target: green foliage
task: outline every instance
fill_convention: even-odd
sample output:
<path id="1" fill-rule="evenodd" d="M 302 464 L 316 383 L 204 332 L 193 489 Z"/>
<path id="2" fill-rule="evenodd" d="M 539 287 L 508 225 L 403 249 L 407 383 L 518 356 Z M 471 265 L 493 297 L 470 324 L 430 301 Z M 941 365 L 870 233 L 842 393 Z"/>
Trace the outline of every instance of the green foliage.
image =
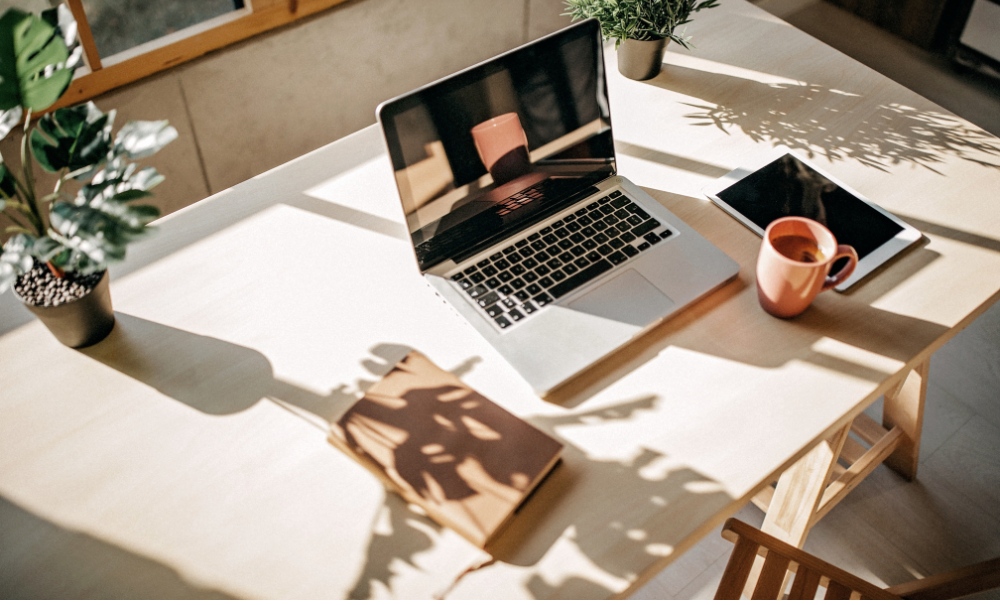
<path id="1" fill-rule="evenodd" d="M 92 103 L 57 110 L 41 118 L 33 129 L 29 127 L 32 110 L 49 108 L 62 95 L 76 65 L 80 50 L 75 42 L 75 25 L 67 8 L 60 6 L 58 10 L 46 11 L 41 19 L 11 8 L 0 19 L 0 112 L 0 139 L 25 115 L 25 136 L 22 142 L 23 173 L 15 174 L 0 159 L 0 210 L 16 224 L 7 230 L 16 232 L 0 249 L 0 292 L 10 286 L 19 275 L 29 271 L 36 261 L 47 262 L 58 269 L 86 274 L 104 270 L 109 263 L 124 259 L 127 245 L 152 233 L 149 223 L 160 215 L 155 206 L 134 203 L 151 196 L 150 190 L 164 180 L 152 166 L 140 169 L 134 161 L 152 155 L 177 137 L 177 132 L 164 121 L 133 121 L 124 125 L 112 139 L 115 112 L 104 113 Z M 36 195 L 32 169 L 32 159 L 45 170 L 59 175 L 54 191 L 41 199 Z M 74 195 L 63 188 L 73 181 L 84 183 Z M 61 72 L 68 74 L 64 83 L 55 76 Z M 47 215 L 40 210 L 48 204 Z"/>
<path id="2" fill-rule="evenodd" d="M 691 48 L 689 39 L 681 35 L 677 28 L 690 22 L 692 13 L 718 6 L 718 0 L 564 0 L 567 10 L 565 14 L 571 16 L 573 20 L 595 18 L 599 20 L 605 39 L 616 38 L 616 49 L 624 39 L 643 40 L 653 40 L 667 38 L 686 48 Z"/>

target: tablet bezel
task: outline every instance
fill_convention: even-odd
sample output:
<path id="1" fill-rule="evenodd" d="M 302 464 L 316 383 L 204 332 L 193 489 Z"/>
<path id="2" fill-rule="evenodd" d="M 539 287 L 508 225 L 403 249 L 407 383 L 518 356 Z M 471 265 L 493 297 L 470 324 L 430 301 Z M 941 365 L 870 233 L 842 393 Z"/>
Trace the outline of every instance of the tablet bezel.
<path id="1" fill-rule="evenodd" d="M 903 230 L 858 261 L 858 266 L 850 277 L 835 288 L 839 292 L 844 292 L 873 272 L 892 258 L 905 250 L 921 239 L 921 232 L 901 220 L 837 178 L 787 147 L 780 146 L 754 169 L 737 168 L 704 188 L 703 193 L 713 202 L 759 236 L 763 237 L 766 225 L 762 227 L 742 214 L 719 197 L 719 193 L 743 179 L 787 154 L 791 155 L 835 184 L 845 191 L 895 223 Z"/>

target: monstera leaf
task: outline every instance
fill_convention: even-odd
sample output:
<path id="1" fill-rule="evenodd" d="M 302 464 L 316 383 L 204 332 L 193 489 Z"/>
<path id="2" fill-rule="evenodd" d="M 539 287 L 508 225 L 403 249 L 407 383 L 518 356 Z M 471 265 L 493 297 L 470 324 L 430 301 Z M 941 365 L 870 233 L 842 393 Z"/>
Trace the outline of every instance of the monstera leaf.
<path id="1" fill-rule="evenodd" d="M 70 55 L 65 42 L 56 27 L 31 14 L 11 8 L 0 19 L 0 111 L 6 111 L 18 106 L 37 111 L 49 107 L 59 99 L 70 83 L 73 70 L 66 67 Z"/>
<path id="2" fill-rule="evenodd" d="M 85 205 L 60 201 L 53 205 L 50 218 L 53 229 L 48 235 L 67 249 L 68 253 L 67 263 L 83 274 L 102 270 L 109 262 L 124 260 L 127 245 L 152 233 L 153 229 L 147 224 L 159 216 L 159 210 L 153 205 L 131 205 L 127 203 L 152 194 L 139 190 L 128 190 L 105 198 L 104 192 L 113 190 L 113 186 L 97 194 Z"/>
<path id="3" fill-rule="evenodd" d="M 32 253 L 36 241 L 30 236 L 23 234 L 16 234 L 4 245 L 0 247 L 0 262 L 0 293 L 12 285 L 19 275 L 30 271 L 33 265 Z"/>
<path id="4" fill-rule="evenodd" d="M 67 169 L 72 172 L 105 162 L 112 145 L 111 130 L 115 114 L 114 110 L 105 114 L 91 102 L 82 105 L 57 110 L 40 119 L 36 128 L 31 132 L 30 141 L 33 154 L 40 165 L 48 172 L 57 172 L 63 169 Z"/>

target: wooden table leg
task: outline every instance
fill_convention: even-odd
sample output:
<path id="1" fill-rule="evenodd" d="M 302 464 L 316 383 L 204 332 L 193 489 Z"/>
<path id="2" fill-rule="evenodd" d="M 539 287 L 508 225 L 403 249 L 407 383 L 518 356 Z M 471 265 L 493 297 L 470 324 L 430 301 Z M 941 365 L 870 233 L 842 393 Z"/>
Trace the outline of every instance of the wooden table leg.
<path id="1" fill-rule="evenodd" d="M 799 548 L 804 544 L 818 507 L 851 426 L 849 422 L 830 439 L 822 442 L 782 474 L 770 502 L 761 530 Z M 746 585 L 749 599 L 760 573 L 764 561 L 758 557 L 750 574 L 750 578 Z"/>
<path id="2" fill-rule="evenodd" d="M 889 429 L 899 427 L 903 433 L 902 441 L 883 463 L 910 480 L 915 479 L 919 457 L 919 450 L 930 361 L 929 358 L 909 372 L 894 393 L 886 393 L 884 398 L 883 417 L 883 426 Z"/>

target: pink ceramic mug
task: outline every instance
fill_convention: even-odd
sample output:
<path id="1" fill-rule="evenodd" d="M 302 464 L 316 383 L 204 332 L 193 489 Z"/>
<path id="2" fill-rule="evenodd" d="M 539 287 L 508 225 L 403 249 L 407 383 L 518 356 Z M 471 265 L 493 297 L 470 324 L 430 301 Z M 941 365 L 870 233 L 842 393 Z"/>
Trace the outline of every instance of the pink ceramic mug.
<path id="1" fill-rule="evenodd" d="M 791 318 L 804 312 L 812 302 L 818 293 L 831 289 L 846 280 L 857 267 L 858 257 L 853 247 L 838 244 L 832 233 L 823 225 L 810 219 L 798 217 L 785 217 L 768 224 L 757 261 L 757 288 L 759 302 L 763 309 L 772 315 L 781 318 Z M 834 276 L 827 275 L 833 263 L 842 258 L 848 258 L 848 264 Z"/>
<path id="2" fill-rule="evenodd" d="M 530 165 L 526 135 L 522 127 L 517 113 L 511 112 L 490 119 L 478 124 L 470 130 L 480 158 L 498 186 L 530 171 Z"/>

